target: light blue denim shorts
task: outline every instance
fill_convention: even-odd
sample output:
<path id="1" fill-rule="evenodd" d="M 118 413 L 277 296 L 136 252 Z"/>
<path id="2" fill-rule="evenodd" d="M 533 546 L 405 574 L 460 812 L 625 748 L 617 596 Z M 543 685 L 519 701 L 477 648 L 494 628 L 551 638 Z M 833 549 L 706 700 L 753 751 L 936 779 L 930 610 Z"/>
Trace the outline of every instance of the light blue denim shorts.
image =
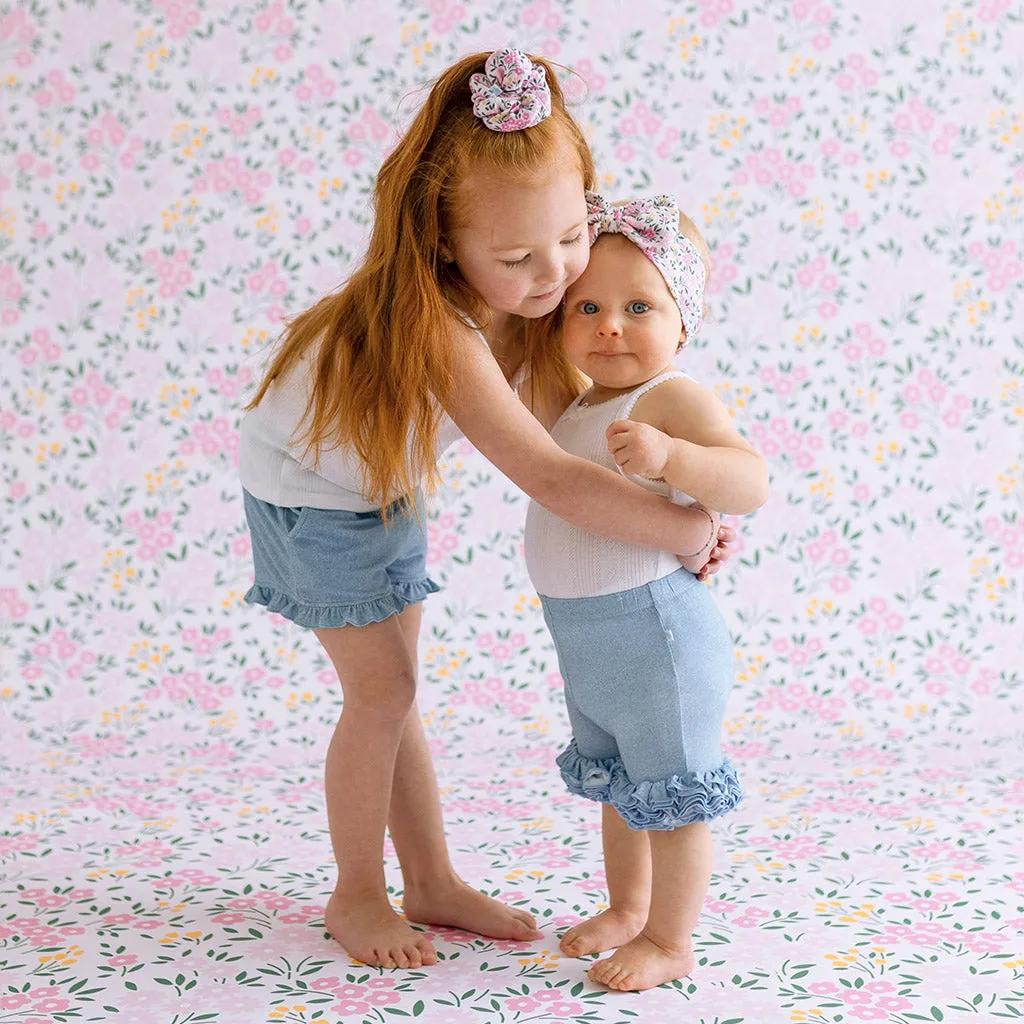
<path id="1" fill-rule="evenodd" d="M 426 524 L 421 494 L 416 495 L 417 520 L 408 502 L 397 501 L 387 526 L 380 511 L 356 512 L 311 507 L 285 508 L 264 501 L 243 490 L 244 508 L 251 535 L 255 580 L 244 599 L 249 603 L 260 604 L 303 627 L 330 628 L 348 625 L 363 626 L 402 612 L 408 606 L 441 589 L 426 575 Z"/>
<path id="2" fill-rule="evenodd" d="M 556 647 L 573 738 L 557 760 L 565 784 L 575 794 L 613 805 L 630 828 L 638 830 L 670 830 L 699 821 L 708 821 L 730 812 L 743 797 L 734 764 L 722 755 L 721 734 L 727 702 L 733 685 L 734 652 L 730 633 L 707 587 L 688 571 L 681 569 L 647 585 L 595 598 L 559 599 L 541 597 L 543 613 Z"/>

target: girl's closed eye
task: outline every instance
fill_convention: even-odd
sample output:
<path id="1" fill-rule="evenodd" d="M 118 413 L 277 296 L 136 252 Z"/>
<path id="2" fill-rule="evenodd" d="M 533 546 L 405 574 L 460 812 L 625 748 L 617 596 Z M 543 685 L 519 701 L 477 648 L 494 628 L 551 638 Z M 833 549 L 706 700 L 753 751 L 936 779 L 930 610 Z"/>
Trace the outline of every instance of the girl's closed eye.
<path id="1" fill-rule="evenodd" d="M 583 240 L 584 236 L 582 229 L 573 236 L 562 240 L 561 244 L 567 246 L 575 245 Z M 528 253 L 517 260 L 500 260 L 503 264 L 509 267 L 516 267 L 524 265 L 529 258 L 530 254 Z"/>

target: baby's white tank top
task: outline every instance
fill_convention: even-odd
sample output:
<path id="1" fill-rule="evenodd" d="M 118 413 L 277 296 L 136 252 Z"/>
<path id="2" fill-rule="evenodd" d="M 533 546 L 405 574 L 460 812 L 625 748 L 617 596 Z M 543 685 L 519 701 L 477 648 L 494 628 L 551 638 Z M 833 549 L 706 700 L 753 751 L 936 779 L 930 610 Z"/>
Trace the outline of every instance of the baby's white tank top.
<path id="1" fill-rule="evenodd" d="M 531 500 L 527 513 L 524 543 L 526 564 L 532 583 L 539 595 L 556 598 L 596 597 L 644 585 L 678 570 L 681 564 L 675 554 L 613 540 L 570 524 Z M 608 448 L 606 430 L 613 421 L 628 418 L 640 397 L 667 380 L 675 378 L 694 379 L 678 371 L 670 371 L 649 381 L 630 392 L 594 406 L 581 405 L 582 395 L 563 414 L 551 430 L 552 437 L 565 451 L 621 473 Z M 690 504 L 694 499 L 662 482 L 622 473 L 636 483 L 679 504 Z"/>

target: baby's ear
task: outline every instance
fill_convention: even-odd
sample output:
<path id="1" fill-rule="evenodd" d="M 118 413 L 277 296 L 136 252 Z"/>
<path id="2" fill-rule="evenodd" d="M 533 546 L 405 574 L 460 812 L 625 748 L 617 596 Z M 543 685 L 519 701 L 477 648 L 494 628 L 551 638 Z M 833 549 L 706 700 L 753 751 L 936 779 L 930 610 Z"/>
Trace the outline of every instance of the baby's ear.
<path id="1" fill-rule="evenodd" d="M 687 339 L 685 329 L 681 331 L 680 338 L 677 347 L 677 353 L 683 350 L 687 343 Z"/>

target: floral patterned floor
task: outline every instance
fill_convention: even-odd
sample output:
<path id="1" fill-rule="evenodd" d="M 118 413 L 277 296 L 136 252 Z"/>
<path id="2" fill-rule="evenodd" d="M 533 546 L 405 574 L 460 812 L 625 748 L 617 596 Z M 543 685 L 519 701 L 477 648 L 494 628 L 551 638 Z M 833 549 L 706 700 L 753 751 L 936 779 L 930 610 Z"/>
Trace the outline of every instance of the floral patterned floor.
<path id="1" fill-rule="evenodd" d="M 1018 2 L 708 0 L 638 4 L 607 0 L 256 3 L 39 2 L 0 5 L 0 511 L 0 1024 L 262 1022 L 493 1024 L 1000 1021 L 1024 1018 L 1024 747 L 1021 736 L 1024 396 L 1021 62 L 1024 10 Z M 579 72 L 565 79 L 591 141 L 610 196 L 670 189 L 697 218 L 713 247 L 712 322 L 684 366 L 716 389 L 773 467 L 773 498 L 741 527 L 734 563 L 712 585 L 736 637 L 736 682 L 724 739 L 748 792 L 739 810 L 716 825 L 716 868 L 698 936 L 694 977 L 639 996 L 602 993 L 556 951 L 561 930 L 604 905 L 597 808 L 564 794 L 552 761 L 567 735 L 559 678 L 520 554 L 525 498 L 465 445 L 450 452 L 430 523 L 432 570 L 446 590 L 426 604 L 422 697 L 456 862 L 470 881 L 540 916 L 545 939 L 523 947 L 444 930 L 434 936 L 444 959 L 433 971 L 384 973 L 352 964 L 323 932 L 322 912 L 334 878 L 323 806 L 322 759 L 339 710 L 339 687 L 309 635 L 240 602 L 251 572 L 234 465 L 239 404 L 282 317 L 337 283 L 363 242 L 372 174 L 428 79 L 458 55 L 511 42 L 549 55 Z"/>

